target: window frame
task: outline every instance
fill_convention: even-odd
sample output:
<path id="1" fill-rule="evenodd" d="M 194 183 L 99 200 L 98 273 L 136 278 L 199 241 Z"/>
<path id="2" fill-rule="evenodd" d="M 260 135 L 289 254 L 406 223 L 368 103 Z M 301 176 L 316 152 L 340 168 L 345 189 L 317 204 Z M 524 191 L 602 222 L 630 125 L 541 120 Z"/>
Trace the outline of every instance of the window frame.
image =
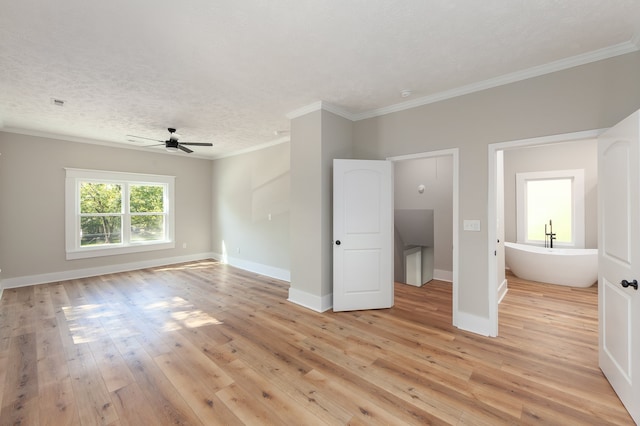
<path id="1" fill-rule="evenodd" d="M 571 188 L 571 204 L 572 208 L 571 221 L 571 228 L 572 241 L 568 243 L 564 242 L 554 241 L 554 247 L 563 248 L 585 248 L 585 198 L 584 169 L 571 169 L 567 170 L 528 172 L 516 173 L 516 200 L 517 242 L 532 245 L 544 245 L 544 241 L 532 240 L 528 240 L 527 229 L 527 181 L 551 180 L 570 179 L 572 183 Z"/>
<path id="2" fill-rule="evenodd" d="M 175 248 L 175 176 L 120 172 L 71 168 L 65 168 L 65 243 L 66 259 L 69 260 L 134 253 Z M 80 211 L 80 182 L 112 183 L 122 185 L 123 197 L 121 231 L 121 242 L 116 244 L 81 246 L 80 222 L 81 216 Z M 165 186 L 164 197 L 164 214 L 166 218 L 164 239 L 151 241 L 139 241 L 131 242 L 130 236 L 131 214 L 129 210 L 129 185 L 161 185 Z"/>

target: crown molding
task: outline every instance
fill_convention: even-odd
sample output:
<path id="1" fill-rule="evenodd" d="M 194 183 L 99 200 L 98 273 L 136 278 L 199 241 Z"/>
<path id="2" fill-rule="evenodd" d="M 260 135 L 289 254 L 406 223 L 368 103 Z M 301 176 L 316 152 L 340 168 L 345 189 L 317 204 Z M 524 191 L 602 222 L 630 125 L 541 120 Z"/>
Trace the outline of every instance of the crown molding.
<path id="1" fill-rule="evenodd" d="M 212 160 L 217 160 L 244 154 L 264 149 L 284 143 L 289 142 L 291 137 L 287 136 L 275 140 L 236 151 L 208 158 Z"/>
<path id="2" fill-rule="evenodd" d="M 13 127 L 2 127 L 0 131 L 11 133 L 44 138 L 61 140 L 63 141 L 83 143 L 88 144 L 109 146 L 116 147 L 122 147 L 124 144 L 102 140 L 86 138 L 43 131 Z"/>
<path id="3" fill-rule="evenodd" d="M 611 58 L 640 50 L 640 32 L 629 41 L 615 45 L 534 67 L 445 91 L 380 108 L 355 114 L 325 101 L 318 101 L 290 112 L 285 116 L 291 120 L 319 110 L 328 111 L 352 121 L 359 121 L 438 102 L 496 87 L 528 79 L 590 63 Z"/>
<path id="4" fill-rule="evenodd" d="M 384 115 L 433 103 L 508 84 L 590 63 L 633 52 L 640 50 L 640 33 L 631 40 L 627 42 L 590 52 L 563 59 L 539 66 L 516 72 L 449 90 L 424 97 L 353 115 L 353 121 L 357 121 Z"/>
<path id="5" fill-rule="evenodd" d="M 322 101 L 322 109 L 329 112 L 351 121 L 355 121 L 355 115 L 341 107 Z"/>
<path id="6" fill-rule="evenodd" d="M 354 121 L 354 115 L 348 111 L 338 106 L 329 103 L 325 101 L 318 101 L 303 107 L 297 109 L 290 112 L 286 114 L 286 118 L 290 120 L 294 119 L 319 110 L 324 110 L 332 113 L 342 117 L 349 120 Z"/>
<path id="7" fill-rule="evenodd" d="M 303 116 L 312 112 L 320 110 L 322 107 L 322 101 L 318 101 L 311 104 L 301 107 L 290 112 L 285 115 L 289 120 L 292 120 L 299 117 Z"/>
<path id="8" fill-rule="evenodd" d="M 141 146 L 96 139 L 92 139 L 88 138 L 43 131 L 13 127 L 0 127 L 0 132 L 12 133 L 17 134 L 59 140 L 69 142 L 88 144 L 124 149 L 130 149 L 165 155 L 176 155 L 175 153 L 166 151 L 161 149 L 151 149 L 147 146 Z M 195 152 L 184 158 L 212 160 L 211 156 L 200 155 Z"/>

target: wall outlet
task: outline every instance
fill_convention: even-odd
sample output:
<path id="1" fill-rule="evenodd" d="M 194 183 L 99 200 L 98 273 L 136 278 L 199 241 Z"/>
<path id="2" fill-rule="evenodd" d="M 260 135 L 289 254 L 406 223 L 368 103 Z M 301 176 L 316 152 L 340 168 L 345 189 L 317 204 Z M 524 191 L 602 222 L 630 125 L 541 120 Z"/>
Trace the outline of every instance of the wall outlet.
<path id="1" fill-rule="evenodd" d="M 268 215 L 268 220 L 271 221 L 272 220 L 272 216 L 270 212 Z"/>
<path id="2" fill-rule="evenodd" d="M 466 231 L 471 231 L 478 232 L 481 230 L 480 227 L 480 220 L 464 220 L 463 223 L 463 230 Z"/>
<path id="3" fill-rule="evenodd" d="M 182 248 L 185 249 L 187 248 L 187 243 L 183 243 Z"/>

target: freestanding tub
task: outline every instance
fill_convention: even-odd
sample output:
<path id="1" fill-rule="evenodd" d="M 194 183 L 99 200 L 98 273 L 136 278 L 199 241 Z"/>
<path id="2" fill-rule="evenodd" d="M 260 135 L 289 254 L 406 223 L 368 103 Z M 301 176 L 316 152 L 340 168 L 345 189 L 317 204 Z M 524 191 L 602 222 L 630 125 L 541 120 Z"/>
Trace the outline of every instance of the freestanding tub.
<path id="1" fill-rule="evenodd" d="M 598 269 L 598 249 L 579 249 L 547 248 L 516 243 L 505 242 L 505 248 L 506 264 L 516 276 L 524 279 L 546 283 L 577 287 L 589 287 L 597 281 Z"/>

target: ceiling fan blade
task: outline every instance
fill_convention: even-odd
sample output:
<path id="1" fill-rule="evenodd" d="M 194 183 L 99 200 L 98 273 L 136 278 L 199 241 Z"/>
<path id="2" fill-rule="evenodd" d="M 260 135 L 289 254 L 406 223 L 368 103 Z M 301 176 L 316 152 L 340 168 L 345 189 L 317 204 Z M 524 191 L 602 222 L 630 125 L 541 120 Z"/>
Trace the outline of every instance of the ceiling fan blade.
<path id="1" fill-rule="evenodd" d="M 132 137 L 142 139 L 150 140 L 158 142 L 164 142 L 164 141 L 151 138 L 144 137 L 133 135 L 126 135 L 126 137 Z"/>
<path id="2" fill-rule="evenodd" d="M 190 149 L 183 146 L 182 147 L 182 143 L 180 143 L 179 145 L 178 143 L 178 148 L 187 153 L 191 153 L 194 152 Z"/>
<path id="3" fill-rule="evenodd" d="M 186 142 L 180 142 L 181 145 L 201 146 L 213 146 L 213 144 L 211 143 L 204 143 Z"/>

